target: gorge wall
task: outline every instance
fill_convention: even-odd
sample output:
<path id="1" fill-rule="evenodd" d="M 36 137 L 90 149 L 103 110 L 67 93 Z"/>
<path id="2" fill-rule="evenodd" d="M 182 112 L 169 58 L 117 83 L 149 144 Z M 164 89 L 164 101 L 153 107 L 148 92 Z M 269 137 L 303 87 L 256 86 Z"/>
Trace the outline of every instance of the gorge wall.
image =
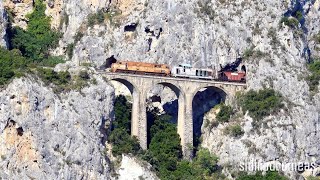
<path id="1" fill-rule="evenodd" d="M 287 109 L 277 114 L 261 120 L 261 126 L 257 128 L 252 126 L 252 119 L 247 115 L 234 120 L 244 127 L 245 134 L 238 139 L 223 134 L 223 130 L 228 124 L 222 124 L 212 129 L 202 126 L 203 138 L 202 145 L 220 157 L 220 163 L 225 166 L 238 164 L 245 158 L 261 159 L 267 162 L 276 161 L 285 162 L 315 162 L 320 160 L 319 127 L 320 93 L 310 93 L 306 78 L 308 74 L 306 63 L 320 56 L 320 46 L 314 38 L 320 31 L 320 0 L 314 0 L 259 0 L 255 1 L 241 0 L 234 1 L 226 0 L 211 1 L 207 0 L 192 0 L 188 1 L 172 0 L 79 0 L 48 0 L 46 14 L 52 17 L 52 27 L 64 33 L 57 48 L 51 51 L 55 55 L 65 55 L 70 44 L 74 44 L 73 55 L 63 68 L 75 68 L 84 63 L 89 63 L 98 68 L 105 68 L 111 59 L 164 63 L 175 65 L 182 63 L 190 63 L 197 67 L 212 67 L 218 69 L 223 65 L 233 62 L 239 57 L 244 57 L 246 50 L 250 49 L 254 52 L 262 52 L 243 59 L 248 73 L 247 85 L 249 90 L 270 87 L 281 93 L 285 100 Z M 101 154 L 102 148 L 100 126 L 111 117 L 113 92 L 112 88 L 101 80 L 97 85 L 84 90 L 84 95 L 74 92 L 67 94 L 59 98 L 49 89 L 27 78 L 16 80 L 1 92 L 0 129 L 0 141 L 7 144 L 0 152 L 5 155 L 0 168 L 7 167 L 1 173 L 8 175 L 14 173 L 17 168 L 21 170 L 17 177 L 26 177 L 38 172 L 44 176 L 48 174 L 52 177 L 73 177 L 73 172 L 77 171 L 76 176 L 107 178 L 108 164 Z M 3 4 L 14 12 L 14 24 L 25 28 L 25 16 L 32 8 L 32 1 L 25 0 L 17 1 L 6 0 Z M 103 23 L 89 24 L 88 17 L 101 10 L 108 15 Z M 288 26 L 280 22 L 284 16 L 293 17 L 299 12 L 303 15 L 296 26 Z M 20 142 L 27 145 L 30 156 L 22 160 L 23 164 L 16 164 L 20 154 L 14 152 L 24 151 L 19 144 L 14 142 Z M 2 2 L 0 2 L 0 26 L 1 38 L 5 33 L 5 15 Z M 57 174 L 47 167 L 51 164 L 58 165 L 59 163 L 69 168 L 57 170 Z M 214 120 L 214 111 L 207 114 L 208 120 Z M 70 156 L 73 151 L 80 152 L 85 156 Z M 55 151 L 57 142 L 59 152 L 65 152 L 65 155 Z M 319 174 L 318 169 L 307 173 Z M 20 126 L 23 130 L 23 135 L 19 136 Z M 298 174 L 290 173 L 289 175 L 293 178 Z M 4 37 L 0 45 L 5 45 Z M 60 139 L 69 139 L 62 143 Z M 27 165 L 29 170 L 23 169 Z M 81 165 L 74 163 L 79 161 Z"/>

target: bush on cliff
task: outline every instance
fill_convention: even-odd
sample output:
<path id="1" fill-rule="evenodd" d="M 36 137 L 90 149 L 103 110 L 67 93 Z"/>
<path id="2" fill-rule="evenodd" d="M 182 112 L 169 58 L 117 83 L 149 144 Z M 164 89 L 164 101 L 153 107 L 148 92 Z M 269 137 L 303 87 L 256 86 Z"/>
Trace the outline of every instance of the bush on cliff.
<path id="1" fill-rule="evenodd" d="M 0 47 L 0 85 L 4 85 L 8 83 L 12 78 L 23 75 L 22 74 L 24 70 L 25 71 L 28 61 L 27 59 L 22 56 L 20 51 L 16 49 L 10 51 Z"/>
<path id="2" fill-rule="evenodd" d="M 318 89 L 320 78 L 320 60 L 317 60 L 313 61 L 310 65 L 309 63 L 308 68 L 311 73 L 312 74 L 308 76 L 307 79 L 309 86 L 310 91 L 317 91 Z"/>
<path id="3" fill-rule="evenodd" d="M 220 110 L 216 117 L 219 122 L 228 122 L 233 112 L 232 107 L 224 104 L 221 104 L 220 106 Z"/>
<path id="4" fill-rule="evenodd" d="M 248 111 L 250 116 L 254 118 L 255 120 L 259 120 L 279 110 L 282 106 L 281 100 L 281 96 L 278 94 L 272 89 L 262 89 L 264 90 L 255 91 L 251 90 L 248 92 L 244 94 L 239 96 L 238 99 L 239 104 L 243 109 L 245 112 Z"/>
<path id="5" fill-rule="evenodd" d="M 257 172 L 257 173 L 253 175 L 249 175 L 244 173 L 239 176 L 236 180 L 288 180 L 288 178 L 282 175 L 281 175 L 276 171 L 267 171 L 265 175 L 261 175 L 263 174 L 261 172 Z"/>
<path id="6" fill-rule="evenodd" d="M 115 119 L 113 122 L 110 135 L 109 134 L 108 140 L 112 145 L 112 151 L 113 155 L 118 156 L 119 156 L 124 153 L 124 154 L 128 154 L 130 153 L 134 154 L 138 154 L 141 150 L 139 143 L 136 137 L 131 137 L 131 121 L 130 123 L 131 117 L 131 105 L 123 95 L 121 95 L 116 97 L 114 107 L 115 115 Z"/>
<path id="7" fill-rule="evenodd" d="M 42 0 L 36 0 L 34 6 L 34 10 L 31 14 L 27 15 L 28 20 L 27 29 L 25 30 L 19 27 L 15 27 L 11 30 L 10 35 L 10 42 L 12 47 L 20 50 L 24 56 L 31 59 L 35 62 L 40 62 L 45 60 L 49 58 L 49 49 L 54 47 L 57 45 L 60 35 L 58 32 L 51 29 L 50 18 L 45 15 L 46 7 Z"/>

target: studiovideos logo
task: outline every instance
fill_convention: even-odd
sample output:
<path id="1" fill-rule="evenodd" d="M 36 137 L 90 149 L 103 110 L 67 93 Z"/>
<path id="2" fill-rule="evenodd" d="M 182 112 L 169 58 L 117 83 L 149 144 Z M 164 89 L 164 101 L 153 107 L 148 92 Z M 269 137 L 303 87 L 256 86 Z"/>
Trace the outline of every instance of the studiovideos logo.
<path id="1" fill-rule="evenodd" d="M 268 171 L 268 170 L 272 171 L 276 171 L 289 172 L 289 171 L 302 172 L 306 170 L 318 168 L 317 167 L 320 165 L 315 162 L 309 163 L 311 162 L 296 162 L 284 163 L 276 161 L 264 162 L 261 160 L 251 159 L 249 160 L 245 160 L 240 163 L 238 169 L 239 167 L 239 171 L 253 172 L 260 171 Z"/>

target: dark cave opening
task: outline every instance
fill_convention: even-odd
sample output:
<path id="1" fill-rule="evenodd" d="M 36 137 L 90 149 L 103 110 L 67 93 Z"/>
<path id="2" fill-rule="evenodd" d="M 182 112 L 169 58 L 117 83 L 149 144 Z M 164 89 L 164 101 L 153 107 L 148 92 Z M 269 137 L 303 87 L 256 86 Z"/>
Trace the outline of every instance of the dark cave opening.
<path id="1" fill-rule="evenodd" d="M 124 31 L 127 32 L 132 32 L 136 31 L 137 25 L 136 23 L 132 23 L 132 24 L 127 25 L 124 27 Z"/>
<path id="2" fill-rule="evenodd" d="M 110 68 L 112 64 L 117 62 L 117 60 L 114 56 L 113 54 L 112 56 L 106 59 L 105 69 L 106 68 Z"/>
<path id="3" fill-rule="evenodd" d="M 18 135 L 21 136 L 23 135 L 24 131 L 22 127 L 20 127 L 16 129 Z"/>

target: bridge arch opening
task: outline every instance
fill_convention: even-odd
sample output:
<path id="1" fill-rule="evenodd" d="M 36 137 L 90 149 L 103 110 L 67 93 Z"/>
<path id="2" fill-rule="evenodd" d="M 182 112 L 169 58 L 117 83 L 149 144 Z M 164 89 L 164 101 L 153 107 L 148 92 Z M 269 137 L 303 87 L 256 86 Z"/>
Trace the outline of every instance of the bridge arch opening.
<path id="1" fill-rule="evenodd" d="M 193 96 L 192 106 L 193 130 L 193 145 L 194 147 L 198 147 L 200 143 L 200 139 L 202 130 L 203 129 L 206 122 L 204 122 L 206 113 L 207 113 L 213 108 L 217 105 L 225 102 L 228 95 L 225 91 L 217 87 L 213 86 L 206 86 L 208 87 L 203 87 L 198 89 Z"/>
<path id="2" fill-rule="evenodd" d="M 154 123 L 155 117 L 153 113 L 157 112 L 158 110 L 158 115 L 166 115 L 166 118 L 169 118 L 170 123 L 177 125 L 179 122 L 178 118 L 179 116 L 179 107 L 180 109 L 179 103 L 183 103 L 184 99 L 184 93 L 182 92 L 180 87 L 171 83 L 163 82 L 161 82 L 151 87 L 147 91 L 147 104 L 146 108 L 147 114 L 147 125 L 148 129 L 147 133 L 148 145 L 150 144 L 151 140 L 151 133 L 150 131 L 151 127 Z M 178 132 L 179 134 L 179 127 L 177 127 Z"/>
<path id="3" fill-rule="evenodd" d="M 111 83 L 115 90 L 115 95 L 121 99 L 125 98 L 128 103 L 129 103 L 131 108 L 128 110 L 130 113 L 129 122 L 130 120 L 130 131 L 131 135 L 135 136 L 139 136 L 138 126 L 139 127 L 138 123 L 139 123 L 138 111 L 139 109 L 139 92 L 135 85 L 132 83 L 124 79 L 119 78 L 115 78 L 108 81 Z"/>

